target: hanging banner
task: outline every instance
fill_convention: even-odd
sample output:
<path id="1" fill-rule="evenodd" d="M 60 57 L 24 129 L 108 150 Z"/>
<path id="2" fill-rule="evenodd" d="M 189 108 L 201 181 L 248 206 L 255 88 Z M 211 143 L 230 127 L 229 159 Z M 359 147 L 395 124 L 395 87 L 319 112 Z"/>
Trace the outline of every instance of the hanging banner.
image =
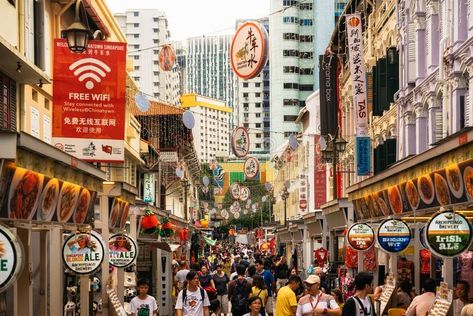
<path id="1" fill-rule="evenodd" d="M 0 225 L 0 292 L 2 292 L 15 282 L 17 277 L 21 271 L 22 267 L 23 255 L 21 244 L 20 244 L 18 239 L 13 235 L 7 227 Z"/>
<path id="2" fill-rule="evenodd" d="M 388 219 L 381 223 L 377 231 L 377 238 L 379 246 L 385 251 L 391 253 L 396 253 L 404 251 L 408 246 L 410 242 L 412 237 L 411 232 L 408 226 L 404 221 L 400 220 L 392 219 Z"/>
<path id="3" fill-rule="evenodd" d="M 137 246 L 135 241 L 128 235 L 119 233 L 111 235 L 109 239 L 109 264 L 115 267 L 120 268 L 124 268 L 134 263 L 137 257 Z"/>
<path id="4" fill-rule="evenodd" d="M 449 258 L 455 257 L 467 250 L 471 244 L 472 238 L 472 227 L 468 220 L 462 215 L 453 211 L 449 210 L 438 213 L 432 217 L 426 226 L 425 232 L 427 245 L 433 253 L 440 257 Z"/>
<path id="5" fill-rule="evenodd" d="M 349 229 L 346 235 L 349 245 L 354 249 L 359 251 L 363 251 L 367 250 L 373 246 L 375 239 L 375 235 L 374 231 L 372 227 L 366 224 L 353 224 Z"/>
<path id="6" fill-rule="evenodd" d="M 81 274 L 90 274 L 99 269 L 104 258 L 104 248 L 101 236 L 93 230 L 91 233 L 84 233 L 72 234 L 65 240 L 63 245 L 62 254 L 65 266 L 74 273 Z"/>
<path id="7" fill-rule="evenodd" d="M 245 157 L 248 154 L 250 146 L 250 138 L 247 129 L 242 127 L 238 127 L 236 128 L 235 128 L 232 134 L 232 138 L 231 142 L 232 146 L 232 150 L 236 157 L 241 158 Z"/>
<path id="8" fill-rule="evenodd" d="M 243 201 L 247 201 L 250 197 L 250 191 L 248 187 L 246 187 L 242 186 L 240 192 L 240 200 Z"/>
<path id="9" fill-rule="evenodd" d="M 145 173 L 143 179 L 143 201 L 146 203 L 154 203 L 155 201 L 155 174 L 153 173 Z"/>
<path id="10" fill-rule="evenodd" d="M 338 120 L 337 85 L 337 55 L 320 55 L 319 58 L 320 105 L 320 129 L 321 135 L 330 135 L 334 136 L 337 134 Z"/>
<path id="11" fill-rule="evenodd" d="M 239 183 L 236 182 L 231 185 L 230 189 L 233 199 L 237 200 L 240 199 L 240 194 L 241 188 L 239 184 Z"/>
<path id="12" fill-rule="evenodd" d="M 356 136 L 368 136 L 368 116 L 366 74 L 363 51 L 363 40 L 361 15 L 357 13 L 354 14 L 346 15 L 346 19 L 348 42 L 348 47 L 350 64 L 350 68 L 353 90 L 353 97 L 356 113 Z"/>
<path id="13" fill-rule="evenodd" d="M 371 174 L 371 141 L 370 137 L 356 137 L 356 156 L 357 176 L 366 176 Z"/>
<path id="14" fill-rule="evenodd" d="M 159 65 L 162 71 L 171 71 L 175 63 L 176 57 L 176 56 L 173 49 L 171 45 L 165 45 L 160 49 L 158 57 L 159 61 Z"/>
<path id="15" fill-rule="evenodd" d="M 245 160 L 244 165 L 244 171 L 245 177 L 247 180 L 251 180 L 255 179 L 258 175 L 259 171 L 259 163 L 257 158 L 253 157 L 249 157 Z"/>
<path id="16" fill-rule="evenodd" d="M 245 80 L 256 77 L 261 71 L 266 64 L 268 57 L 268 35 L 265 28 L 260 23 L 254 22 L 245 22 L 239 26 L 232 40 L 231 48 L 230 52 L 231 64 L 233 70 L 238 77 Z"/>
<path id="17" fill-rule="evenodd" d="M 308 211 L 308 207 L 307 186 L 307 177 L 305 173 L 301 173 L 299 176 L 299 214 L 304 214 Z"/>
<path id="18" fill-rule="evenodd" d="M 321 209 L 321 205 L 327 202 L 326 180 L 327 178 L 325 165 L 322 161 L 322 156 L 320 142 L 321 135 L 314 135 L 315 139 L 314 172 L 314 209 Z"/>
<path id="19" fill-rule="evenodd" d="M 53 126 L 52 133 L 54 146 L 75 157 L 89 162 L 124 162 L 125 101 L 126 57 L 126 43 L 102 41 L 89 41 L 87 50 L 83 53 L 79 54 L 71 52 L 65 39 L 54 39 Z"/>

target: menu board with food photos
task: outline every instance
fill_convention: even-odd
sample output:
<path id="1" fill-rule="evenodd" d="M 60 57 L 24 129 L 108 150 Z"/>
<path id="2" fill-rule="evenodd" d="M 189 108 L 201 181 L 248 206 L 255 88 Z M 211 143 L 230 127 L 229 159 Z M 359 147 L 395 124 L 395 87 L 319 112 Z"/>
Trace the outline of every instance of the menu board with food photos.
<path id="1" fill-rule="evenodd" d="M 438 207 L 443 207 L 458 203 L 473 201 L 473 160 L 468 160 L 463 162 L 450 165 L 443 169 L 428 173 L 402 183 L 388 187 L 382 191 L 375 192 L 353 201 L 357 220 L 380 217 L 384 217 L 392 215 L 398 215 L 407 212 Z"/>
<path id="2" fill-rule="evenodd" d="M 125 227 L 126 223 L 129 213 L 130 208 L 130 204 L 121 198 L 116 197 L 114 198 L 109 198 L 109 209 L 110 207 L 109 216 L 109 229 L 117 228 L 122 229 Z"/>
<path id="3" fill-rule="evenodd" d="M 432 309 L 429 313 L 430 316 L 443 316 L 447 315 L 453 300 L 453 290 L 449 289 L 448 288 L 448 284 L 444 282 L 441 282 L 439 287 L 437 288 L 436 297 L 433 308 Z"/>
<path id="4" fill-rule="evenodd" d="M 22 168 L 16 166 L 12 163 L 6 163 L 1 171 L 0 184 L 0 218 L 5 218 L 23 220 L 30 220 L 42 222 L 53 222 L 83 224 L 88 222 L 93 215 L 93 210 L 96 193 L 76 184 L 64 181 Z"/>

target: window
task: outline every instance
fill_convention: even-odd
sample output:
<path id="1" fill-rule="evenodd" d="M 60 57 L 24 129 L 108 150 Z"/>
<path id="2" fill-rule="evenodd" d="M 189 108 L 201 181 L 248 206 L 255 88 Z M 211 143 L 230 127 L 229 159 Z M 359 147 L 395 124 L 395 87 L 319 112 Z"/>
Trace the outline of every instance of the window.
<path id="1" fill-rule="evenodd" d="M 32 89 L 32 100 L 36 102 L 38 102 L 38 92 L 36 90 Z"/>
<path id="2" fill-rule="evenodd" d="M 261 148 L 261 143 L 256 143 L 255 146 L 257 148 Z"/>
<path id="3" fill-rule="evenodd" d="M 313 42 L 313 35 L 300 35 L 300 42 Z"/>
<path id="4" fill-rule="evenodd" d="M 299 55 L 299 51 L 297 50 L 283 50 L 283 56 L 286 57 L 298 57 Z"/>
<path id="5" fill-rule="evenodd" d="M 135 76 L 133 77 L 134 81 L 138 82 L 139 80 L 140 82 L 140 77 Z"/>
<path id="6" fill-rule="evenodd" d="M 244 110 L 248 110 L 249 104 L 250 103 L 243 103 L 243 107 L 247 109 Z"/>
<path id="7" fill-rule="evenodd" d="M 293 6 L 297 5 L 299 1 L 295 0 L 283 0 L 283 6 Z"/>
<path id="8" fill-rule="evenodd" d="M 16 131 L 17 124 L 16 115 L 16 82 L 0 72 L 0 96 L 2 96 L 0 99 L 0 130 Z"/>
<path id="9" fill-rule="evenodd" d="M 132 25 L 136 28 L 140 27 L 139 26 L 139 23 L 135 23 Z"/>
<path id="10" fill-rule="evenodd" d="M 247 93 L 243 93 L 243 97 L 246 98 L 248 98 L 249 94 Z"/>
<path id="11" fill-rule="evenodd" d="M 244 123 L 243 125 L 246 129 L 247 127 L 248 129 L 249 125 L 248 123 Z"/>
<path id="12" fill-rule="evenodd" d="M 299 19 L 298 17 L 294 17 L 290 16 L 292 17 L 283 17 L 283 23 L 286 23 L 299 24 Z"/>
<path id="13" fill-rule="evenodd" d="M 292 122 L 296 121 L 296 120 L 298 116 L 296 115 L 284 115 L 284 121 L 287 122 Z"/>
<path id="14" fill-rule="evenodd" d="M 140 70 L 140 66 L 134 66 L 134 71 L 136 71 Z"/>
<path id="15" fill-rule="evenodd" d="M 261 85 L 260 81 L 259 83 L 258 81 L 256 84 L 255 82 L 255 87 L 260 87 Z"/>
<path id="16" fill-rule="evenodd" d="M 134 55 L 133 58 L 135 60 L 139 60 L 139 55 Z"/>
<path id="17" fill-rule="evenodd" d="M 300 52 L 300 56 L 299 57 L 303 59 L 313 59 L 313 52 Z"/>
<path id="18" fill-rule="evenodd" d="M 299 88 L 299 84 L 297 83 L 284 83 L 283 85 L 284 89 L 297 89 Z"/>
<path id="19" fill-rule="evenodd" d="M 261 138 L 261 133 L 256 133 L 256 138 Z"/>
<path id="20" fill-rule="evenodd" d="M 255 127 L 257 128 L 261 128 L 261 123 L 255 123 Z"/>
<path id="21" fill-rule="evenodd" d="M 153 75 L 155 76 L 159 76 L 159 71 L 153 71 Z"/>
<path id="22" fill-rule="evenodd" d="M 243 87 L 246 87 L 244 88 L 248 87 L 248 82 L 244 82 L 243 85 Z"/>
<path id="23" fill-rule="evenodd" d="M 157 98 L 161 97 L 160 96 L 160 93 L 154 93 L 154 97 Z"/>
<path id="24" fill-rule="evenodd" d="M 153 86 L 159 87 L 160 86 L 159 82 L 153 82 Z"/>
<path id="25" fill-rule="evenodd" d="M 302 26 L 312 26 L 313 24 L 313 20 L 311 19 L 300 19 L 300 23 L 298 23 Z"/>
<path id="26" fill-rule="evenodd" d="M 265 128 L 269 128 L 270 126 L 270 122 L 264 122 L 264 126 Z"/>
<path id="27" fill-rule="evenodd" d="M 283 105 L 286 106 L 297 106 L 299 104 L 299 100 L 297 99 L 283 99 Z"/>
<path id="28" fill-rule="evenodd" d="M 256 103 L 255 104 L 256 109 L 257 108 L 261 108 L 261 104 L 262 103 L 258 102 Z"/>
<path id="29" fill-rule="evenodd" d="M 399 87 L 399 55 L 395 48 L 388 48 L 387 58 L 382 58 L 377 61 L 375 66 L 372 71 L 373 73 L 373 115 L 377 116 L 381 116 L 385 110 L 389 109 L 392 102 L 394 102 L 394 95 L 397 91 Z"/>
<path id="30" fill-rule="evenodd" d="M 313 75 L 313 68 L 300 68 L 300 75 Z"/>
<path id="31" fill-rule="evenodd" d="M 313 85 L 309 84 L 303 84 L 299 85 L 299 91 L 313 91 Z"/>
<path id="32" fill-rule="evenodd" d="M 261 98 L 261 93 L 255 93 L 255 97 L 259 98 L 260 96 Z"/>
<path id="33" fill-rule="evenodd" d="M 313 9 L 312 5 L 314 4 L 311 3 L 301 3 L 299 7 L 301 11 L 302 10 L 311 10 Z"/>
<path id="34" fill-rule="evenodd" d="M 133 14 L 136 18 L 137 17 L 139 16 L 139 12 L 133 12 Z"/>
<path id="35" fill-rule="evenodd" d="M 159 20 L 159 18 L 158 17 L 154 17 L 153 20 L 153 22 L 158 22 Z"/>
<path id="36" fill-rule="evenodd" d="M 158 65 L 159 63 L 159 61 L 158 60 L 154 60 L 153 63 L 154 65 Z"/>
<path id="37" fill-rule="evenodd" d="M 299 34 L 295 33 L 283 33 L 283 39 L 288 40 L 299 40 Z"/>
<path id="38" fill-rule="evenodd" d="M 159 50 L 153 50 L 153 53 L 157 55 L 158 53 L 159 55 Z"/>
<path id="39" fill-rule="evenodd" d="M 159 44 L 159 39 L 153 39 L 153 43 L 155 44 Z"/>
<path id="40" fill-rule="evenodd" d="M 249 117 L 249 113 L 244 113 L 244 118 L 248 118 Z"/>
<path id="41" fill-rule="evenodd" d="M 46 99 L 44 99 L 44 106 L 46 110 L 49 110 L 50 108 L 50 100 Z"/>
<path id="42" fill-rule="evenodd" d="M 299 73 L 299 67 L 295 66 L 284 66 L 283 68 L 283 72 L 286 73 Z"/>
<path id="43" fill-rule="evenodd" d="M 159 31 L 159 29 L 157 28 L 153 28 L 153 32 L 156 33 L 160 32 Z"/>
<path id="44" fill-rule="evenodd" d="M 396 139 L 386 139 L 383 144 L 379 145 L 378 147 L 374 149 L 374 174 L 378 173 L 385 170 L 394 163 L 396 162 Z"/>
<path id="45" fill-rule="evenodd" d="M 135 38 L 139 38 L 139 34 L 133 34 L 134 39 Z"/>

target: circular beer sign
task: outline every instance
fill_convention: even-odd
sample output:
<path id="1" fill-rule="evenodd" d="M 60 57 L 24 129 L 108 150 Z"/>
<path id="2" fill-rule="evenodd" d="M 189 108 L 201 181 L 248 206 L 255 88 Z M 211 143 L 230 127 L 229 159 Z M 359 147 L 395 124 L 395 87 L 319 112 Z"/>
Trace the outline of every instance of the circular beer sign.
<path id="1" fill-rule="evenodd" d="M 349 229 L 347 233 L 347 240 L 350 246 L 354 249 L 360 251 L 364 251 L 368 249 L 373 246 L 375 238 L 375 234 L 373 228 L 366 224 L 353 224 Z"/>
<path id="2" fill-rule="evenodd" d="M 244 172 L 246 179 L 251 180 L 255 179 L 258 174 L 259 170 L 259 163 L 257 158 L 253 157 L 248 157 L 250 158 L 247 158 L 244 164 Z"/>
<path id="3" fill-rule="evenodd" d="M 256 77 L 261 71 L 267 62 L 268 54 L 268 36 L 265 28 L 260 23 L 254 22 L 246 22 L 239 26 L 234 36 L 233 36 L 230 54 L 232 69 L 239 78 L 246 80 Z"/>
<path id="4" fill-rule="evenodd" d="M 81 274 L 89 274 L 99 269 L 104 258 L 104 247 L 100 235 L 94 231 L 91 233 L 84 233 L 72 234 L 64 241 L 62 253 L 65 266 L 74 273 Z"/>
<path id="5" fill-rule="evenodd" d="M 232 150 L 235 155 L 239 158 L 243 158 L 244 157 L 248 154 L 250 145 L 250 138 L 247 129 L 242 127 L 238 127 L 236 128 L 235 128 L 232 134 Z"/>
<path id="6" fill-rule="evenodd" d="M 22 250 L 21 246 L 16 238 L 10 231 L 7 227 L 0 225 L 0 292 L 6 290 L 16 279 L 21 269 L 22 265 Z"/>
<path id="7" fill-rule="evenodd" d="M 401 252 L 407 248 L 411 240 L 411 232 L 408 226 L 404 221 L 393 219 L 388 219 L 381 223 L 377 231 L 377 238 L 379 246 L 386 252 L 394 253 Z"/>
<path id="8" fill-rule="evenodd" d="M 124 268 L 132 264 L 135 260 L 137 256 L 137 247 L 135 242 L 132 238 L 125 234 L 118 233 L 110 236 L 109 241 L 109 264 L 115 267 L 120 268 Z"/>
<path id="9" fill-rule="evenodd" d="M 435 214 L 426 225 L 425 234 L 425 240 L 430 250 L 439 257 L 449 258 L 457 256 L 468 249 L 472 240 L 472 227 L 468 220 L 462 215 L 450 210 Z"/>

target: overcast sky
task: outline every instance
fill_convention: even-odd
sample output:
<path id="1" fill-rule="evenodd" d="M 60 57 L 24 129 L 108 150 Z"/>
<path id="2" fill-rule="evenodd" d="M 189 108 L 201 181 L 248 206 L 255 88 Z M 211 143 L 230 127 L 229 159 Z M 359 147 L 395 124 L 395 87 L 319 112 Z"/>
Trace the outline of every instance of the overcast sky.
<path id="1" fill-rule="evenodd" d="M 168 18 L 169 25 L 172 40 L 183 40 L 189 37 L 204 35 L 233 34 L 236 19 L 243 19 L 260 18 L 269 15 L 269 4 L 270 0 L 106 0 L 108 5 L 113 13 L 125 12 L 128 9 L 148 9 L 153 8 L 165 11 Z"/>

